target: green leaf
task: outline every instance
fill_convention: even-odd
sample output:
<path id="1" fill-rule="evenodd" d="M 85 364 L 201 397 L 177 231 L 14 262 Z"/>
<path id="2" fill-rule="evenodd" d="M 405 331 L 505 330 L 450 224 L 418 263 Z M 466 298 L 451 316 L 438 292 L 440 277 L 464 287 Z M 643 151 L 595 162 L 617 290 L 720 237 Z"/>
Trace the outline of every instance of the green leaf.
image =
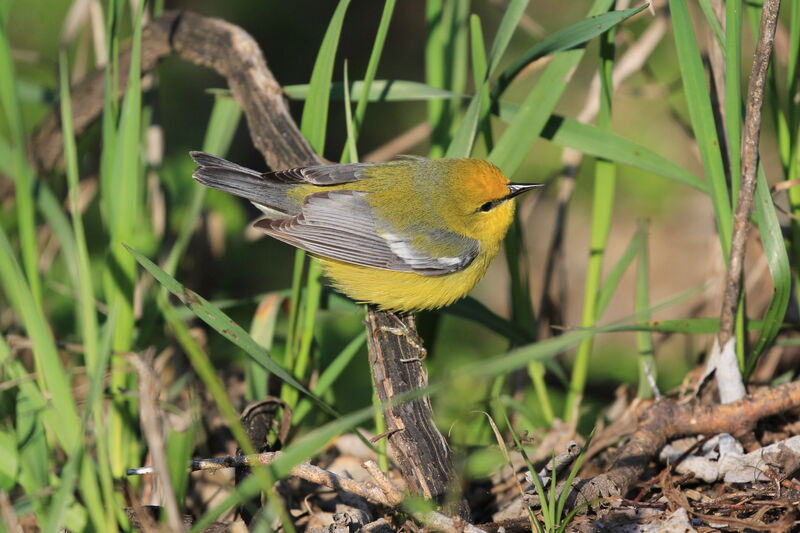
<path id="1" fill-rule="evenodd" d="M 41 303 L 41 284 L 38 273 L 36 224 L 33 195 L 36 178 L 27 161 L 27 153 L 26 136 L 21 108 L 17 93 L 16 76 L 11 48 L 5 27 L 0 26 L 0 107 L 2 111 L 0 116 L 5 118 L 5 125 L 10 134 L 12 144 L 10 158 L 6 164 L 12 168 L 10 174 L 15 183 L 15 201 L 21 248 L 22 262 L 32 296 L 37 302 Z"/>
<path id="2" fill-rule="evenodd" d="M 643 323 L 633 324 L 627 324 L 607 327 L 605 331 L 612 332 L 652 332 L 676 334 L 688 334 L 695 335 L 716 333 L 719 329 L 719 318 L 701 317 L 699 318 L 674 319 L 651 321 Z M 762 321 L 758 320 L 750 320 L 748 323 L 748 330 L 756 331 L 762 328 Z"/>
<path id="3" fill-rule="evenodd" d="M 467 79 L 468 46 L 467 41 L 469 26 L 468 22 L 470 2 L 466 1 L 457 2 L 438 0 L 426 0 L 425 14 L 428 31 L 425 50 L 425 79 L 429 85 L 459 93 L 465 90 Z M 451 140 L 454 123 L 460 109 L 460 102 L 456 99 L 444 100 L 428 100 L 428 121 L 432 129 L 430 140 L 431 144 L 429 154 L 433 158 L 440 157 L 446 152 Z"/>
<path id="4" fill-rule="evenodd" d="M 649 311 L 650 301 L 648 231 L 649 225 L 644 221 L 637 232 L 641 244 L 638 255 L 636 275 L 636 288 L 634 302 L 636 318 L 637 322 L 648 322 L 651 316 Z M 638 354 L 639 374 L 638 391 L 637 396 L 641 398 L 648 398 L 653 396 L 653 391 L 647 374 L 655 378 L 656 372 L 653 341 L 651 335 L 647 332 L 637 332 L 636 339 Z"/>
<path id="5" fill-rule="evenodd" d="M 331 82 L 335 59 L 344 19 L 350 0 L 340 0 L 332 16 L 316 58 L 310 81 L 307 99 L 301 121 L 301 130 L 313 149 L 320 155 L 324 152 L 329 102 L 330 98 Z"/>
<path id="6" fill-rule="evenodd" d="M 417 82 L 404 80 L 374 80 L 366 96 L 368 102 L 423 101 L 427 100 L 461 98 L 465 96 Z M 309 92 L 309 84 L 283 86 L 283 90 L 290 99 L 297 100 L 307 100 Z M 364 97 L 364 81 L 355 81 L 350 84 L 350 97 L 351 101 L 357 101 Z M 333 82 L 330 89 L 330 99 L 342 101 L 345 97 L 343 82 Z"/>
<path id="7" fill-rule="evenodd" d="M 550 35 L 521 55 L 518 59 L 502 72 L 492 93 L 492 97 L 494 101 L 498 100 L 507 87 L 526 66 L 539 58 L 575 48 L 600 35 L 625 20 L 647 8 L 647 4 L 636 8 L 604 13 L 613 2 L 607 1 L 595 3 L 590 13 L 601 13 L 569 26 Z"/>
<path id="8" fill-rule="evenodd" d="M 229 96 L 215 95 L 215 100 L 209 120 L 203 144 L 203 151 L 224 157 L 228 151 L 241 118 L 241 108 L 234 98 Z M 188 246 L 191 237 L 194 232 L 207 194 L 208 188 L 192 180 L 193 184 L 193 192 L 188 204 L 188 210 L 184 216 L 174 244 L 164 264 L 165 271 L 170 274 L 174 274 L 180 261 Z"/>
<path id="9" fill-rule="evenodd" d="M 729 195 L 723 166 L 719 140 L 709 97 L 710 93 L 706 72 L 702 62 L 702 57 L 696 40 L 691 18 L 685 0 L 669 0 L 670 9 L 673 19 L 673 27 L 678 58 L 684 92 L 695 137 L 709 184 L 709 190 L 714 208 L 723 254 L 726 260 L 729 253 L 732 231 L 731 201 Z"/>
<path id="10" fill-rule="evenodd" d="M 600 289 L 597 293 L 596 310 L 596 314 L 599 319 L 602 316 L 616 291 L 619 283 L 623 275 L 634 259 L 640 252 L 642 244 L 639 234 L 637 232 L 634 236 L 623 254 L 606 277 Z"/>
<path id="11" fill-rule="evenodd" d="M 749 376 L 754 369 L 760 355 L 770 344 L 774 340 L 782 325 L 791 294 L 792 279 L 789 260 L 781 228 L 764 173 L 763 166 L 759 164 L 757 171 L 757 182 L 754 201 L 754 214 L 773 284 L 773 295 L 763 319 L 763 324 L 760 333 L 746 362 L 745 376 Z"/>
<path id="12" fill-rule="evenodd" d="M 529 4 L 529 0 L 511 0 L 504 9 L 504 14 L 494 39 L 489 55 L 487 77 L 494 73 L 502 58 L 514 33 L 519 25 L 519 21 L 524 14 Z"/>
<path id="13" fill-rule="evenodd" d="M 359 97 L 353 120 L 353 127 L 352 142 L 349 137 L 342 153 L 341 162 L 346 164 L 345 155 L 349 152 L 351 142 L 354 148 L 359 135 L 365 116 L 369 95 L 372 91 L 374 79 L 382 53 L 394 9 L 396 4 L 396 0 L 386 0 L 377 32 L 365 73 L 362 89 L 364 93 Z"/>
<path id="14" fill-rule="evenodd" d="M 594 126 L 582 123 L 570 118 L 552 115 L 546 124 L 541 134 L 543 138 L 550 140 L 559 146 L 568 147 L 586 154 L 635 167 L 707 193 L 707 184 L 694 174 L 653 151 L 636 143 L 609 131 L 604 131 Z M 513 117 L 517 110 L 515 106 L 508 104 L 501 104 L 501 119 Z"/>
<path id="15" fill-rule="evenodd" d="M 17 475 L 19 464 L 19 458 L 17 449 L 16 438 L 11 428 L 0 428 L 0 490 L 8 492 L 17 484 Z"/>
<path id="16" fill-rule="evenodd" d="M 312 392 L 320 397 L 329 390 L 355 356 L 362 348 L 366 340 L 366 332 L 364 331 L 352 339 L 332 361 L 325 368 L 312 388 Z M 310 409 L 311 404 L 307 399 L 303 399 L 298 406 L 293 415 L 292 419 L 295 426 L 299 425 L 301 421 Z"/>
<path id="17" fill-rule="evenodd" d="M 267 352 L 242 328 L 229 317 L 197 293 L 186 288 L 144 256 L 135 250 L 125 245 L 127 249 L 139 263 L 143 267 L 165 288 L 180 300 L 194 312 L 196 316 L 205 322 L 219 333 L 246 352 L 249 356 L 264 368 L 270 371 L 292 387 L 310 397 L 319 405 L 324 405 L 330 412 L 331 409 L 299 383 L 283 368 L 270 358 Z"/>
<path id="18" fill-rule="evenodd" d="M 5 232 L 0 227 L 0 282 L 10 302 L 20 318 L 33 345 L 34 363 L 44 390 L 51 400 L 51 408 L 56 415 L 58 431 L 54 431 L 55 438 L 68 453 L 75 449 L 79 434 L 80 424 L 69 381 L 69 374 L 64 367 L 59 356 L 50 326 L 41 308 L 35 300 L 20 268 Z"/>
<path id="19" fill-rule="evenodd" d="M 480 28 L 480 20 L 474 14 L 472 24 L 472 51 L 475 92 L 458 129 L 450 142 L 446 153 L 447 157 L 468 157 L 471 153 L 475 136 L 480 123 L 484 123 L 486 134 L 487 150 L 491 150 L 493 142 L 491 138 L 491 130 L 487 111 L 490 107 L 489 79 L 497 67 L 506 49 L 522 15 L 528 4 L 528 0 L 513 0 L 507 7 L 491 49 L 488 65 L 485 55 L 482 32 Z"/>
<path id="20" fill-rule="evenodd" d="M 532 342 L 535 340 L 530 333 L 515 323 L 496 314 L 473 297 L 469 296 L 445 308 L 443 312 L 471 320 L 487 328 L 504 337 L 516 345 L 524 345 Z"/>
<path id="21" fill-rule="evenodd" d="M 726 39 L 719 20 L 715 14 L 712 6 L 709 0 L 698 0 L 698 3 L 704 16 L 706 21 L 711 29 L 723 55 L 726 55 Z M 736 42 L 736 47 L 738 47 L 740 43 Z"/>

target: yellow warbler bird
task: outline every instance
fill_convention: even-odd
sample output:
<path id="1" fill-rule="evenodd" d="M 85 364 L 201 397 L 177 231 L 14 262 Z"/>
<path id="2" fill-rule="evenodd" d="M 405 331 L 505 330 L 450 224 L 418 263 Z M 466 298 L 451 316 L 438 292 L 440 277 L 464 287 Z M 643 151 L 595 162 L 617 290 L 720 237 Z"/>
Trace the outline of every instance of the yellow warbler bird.
<path id="1" fill-rule="evenodd" d="M 376 305 L 385 310 L 408 312 L 445 306 L 465 296 L 483 276 L 499 248 L 513 217 L 515 196 L 542 184 L 511 183 L 493 164 L 477 159 L 431 159 L 407 157 L 386 163 L 365 163 L 322 165 L 262 173 L 202 152 L 191 152 L 191 156 L 199 166 L 192 176 L 202 184 L 248 199 L 267 215 L 255 222 L 255 226 L 275 238 L 311 253 L 321 261 L 326 275 L 337 289 L 357 301 Z"/>

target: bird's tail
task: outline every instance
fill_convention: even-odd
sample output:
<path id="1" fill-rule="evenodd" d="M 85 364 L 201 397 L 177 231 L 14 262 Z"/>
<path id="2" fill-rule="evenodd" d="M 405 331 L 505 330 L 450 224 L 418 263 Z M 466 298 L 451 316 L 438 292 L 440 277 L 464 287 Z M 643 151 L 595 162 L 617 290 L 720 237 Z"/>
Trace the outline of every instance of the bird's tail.
<path id="1" fill-rule="evenodd" d="M 204 152 L 193 151 L 189 154 L 199 166 L 193 173 L 193 178 L 204 185 L 216 189 L 250 200 L 260 208 L 264 207 L 288 215 L 294 214 L 298 207 L 286 194 L 289 186 L 272 182 L 265 179 L 262 173 L 239 165 Z"/>

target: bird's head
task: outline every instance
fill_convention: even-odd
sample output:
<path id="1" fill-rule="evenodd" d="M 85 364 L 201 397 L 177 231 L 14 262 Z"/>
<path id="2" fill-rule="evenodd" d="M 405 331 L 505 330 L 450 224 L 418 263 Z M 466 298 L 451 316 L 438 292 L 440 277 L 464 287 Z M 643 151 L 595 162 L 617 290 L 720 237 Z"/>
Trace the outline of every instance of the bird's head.
<path id="1" fill-rule="evenodd" d="M 497 167 L 486 161 L 475 159 L 450 160 L 453 168 L 447 172 L 448 177 L 445 181 L 445 185 L 449 190 L 446 195 L 448 206 L 443 211 L 451 215 L 448 224 L 464 235 L 477 239 L 484 243 L 498 243 L 505 235 L 513 217 L 515 197 L 542 184 L 511 183 Z"/>

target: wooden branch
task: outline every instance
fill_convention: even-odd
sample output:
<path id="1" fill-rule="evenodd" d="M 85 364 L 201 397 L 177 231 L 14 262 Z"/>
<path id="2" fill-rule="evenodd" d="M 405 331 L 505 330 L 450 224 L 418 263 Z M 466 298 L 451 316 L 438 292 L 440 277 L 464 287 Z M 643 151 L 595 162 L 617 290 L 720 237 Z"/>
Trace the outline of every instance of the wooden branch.
<path id="1" fill-rule="evenodd" d="M 173 53 L 192 63 L 212 68 L 227 80 L 234 96 L 243 108 L 253 142 L 271 168 L 282 169 L 325 162 L 310 147 L 292 118 L 284 101 L 282 90 L 268 68 L 258 44 L 241 28 L 219 19 L 203 17 L 194 13 L 171 11 L 155 19 L 144 28 L 142 43 L 142 74 L 154 69 L 159 59 Z M 421 398 L 393 407 L 386 412 L 387 423 L 394 432 L 389 440 L 397 450 L 403 475 L 411 490 L 441 503 L 451 484 L 453 468 L 447 443 L 434 424 L 429 399 Z M 391 313 L 370 309 L 369 314 L 369 346 L 374 378 L 382 402 L 389 402 L 398 394 L 425 386 L 428 376 L 421 361 L 425 350 L 412 339 L 417 336 L 412 318 L 403 318 L 409 336 L 398 336 L 385 329 L 398 327 L 397 319 Z M 82 133 L 102 112 L 104 83 L 102 70 L 88 76 L 70 89 L 76 133 Z M 29 147 L 33 164 L 41 171 L 52 169 L 62 156 L 62 135 L 58 109 L 54 109 L 45 119 L 33 137 Z M 120 87 L 125 86 L 130 63 L 130 48 L 120 55 Z M 468 511 L 462 505 L 458 514 L 466 518 Z M 401 362 L 417 358 L 412 362 Z"/>
<path id="2" fill-rule="evenodd" d="M 764 95 L 764 87 L 776 30 L 780 0 L 764 0 L 760 30 L 749 83 L 741 152 L 742 164 L 741 185 L 734 218 L 732 242 L 720 319 L 719 346 L 723 349 L 733 334 L 735 316 L 739 298 L 747 235 L 749 230 L 749 219 L 752 208 L 756 179 L 762 110 Z"/>
<path id="3" fill-rule="evenodd" d="M 174 53 L 189 62 L 211 68 L 226 78 L 234 96 L 243 108 L 255 147 L 263 154 L 268 165 L 275 170 L 325 162 L 313 152 L 295 124 L 284 101 L 282 89 L 268 68 L 262 52 L 253 38 L 241 28 L 220 19 L 206 17 L 190 12 L 168 11 L 148 24 L 143 30 L 142 45 L 142 74 L 153 70 L 160 59 Z M 103 112 L 104 70 L 97 70 L 70 88 L 76 135 L 82 132 Z M 33 136 L 29 149 L 33 163 L 39 171 L 51 170 L 62 157 L 63 143 L 61 132 L 60 111 L 57 106 L 45 118 Z M 120 54 L 120 98 L 125 86 L 130 65 L 130 46 Z"/>
<path id="4" fill-rule="evenodd" d="M 412 490 L 428 499 L 443 503 L 447 494 L 456 486 L 453 477 L 453 466 L 447 442 L 434 423 L 430 401 L 427 396 L 385 408 L 384 414 L 390 442 L 396 452 L 396 458 L 405 479 Z M 422 360 L 425 352 L 418 339 L 413 315 L 399 315 L 381 311 L 370 305 L 367 321 L 370 364 L 378 397 L 383 404 L 389 404 L 394 397 L 427 387 L 427 374 Z M 456 505 L 455 512 L 467 519 L 468 511 L 465 506 Z"/>
<path id="5" fill-rule="evenodd" d="M 787 410 L 800 407 L 800 380 L 773 388 L 766 388 L 732 403 L 709 406 L 695 406 L 678 403 L 670 399 L 657 401 L 641 415 L 637 428 L 628 441 L 619 451 L 610 469 L 605 473 L 590 479 L 574 484 L 568 499 L 569 508 L 601 498 L 624 497 L 633 483 L 639 479 L 650 461 L 668 441 L 680 436 L 727 433 L 740 437 L 750 433 L 760 419 L 781 413 Z"/>
<path id="6" fill-rule="evenodd" d="M 373 476 L 375 482 L 365 481 L 357 481 L 349 477 L 344 477 L 309 463 L 301 463 L 292 468 L 291 475 L 319 485 L 359 496 L 373 503 L 393 508 L 398 507 L 404 499 L 402 495 L 383 474 L 374 462 L 368 461 L 361 465 Z M 190 470 L 195 471 L 201 470 L 214 471 L 226 468 L 240 468 L 271 464 L 284 454 L 281 452 L 268 452 L 252 455 L 246 455 L 192 460 Z M 413 513 L 413 516 L 426 526 L 436 531 L 482 533 L 481 529 L 457 519 L 453 519 L 435 511 Z M 155 473 L 154 467 L 142 467 L 128 470 L 128 475 L 150 475 Z"/>

